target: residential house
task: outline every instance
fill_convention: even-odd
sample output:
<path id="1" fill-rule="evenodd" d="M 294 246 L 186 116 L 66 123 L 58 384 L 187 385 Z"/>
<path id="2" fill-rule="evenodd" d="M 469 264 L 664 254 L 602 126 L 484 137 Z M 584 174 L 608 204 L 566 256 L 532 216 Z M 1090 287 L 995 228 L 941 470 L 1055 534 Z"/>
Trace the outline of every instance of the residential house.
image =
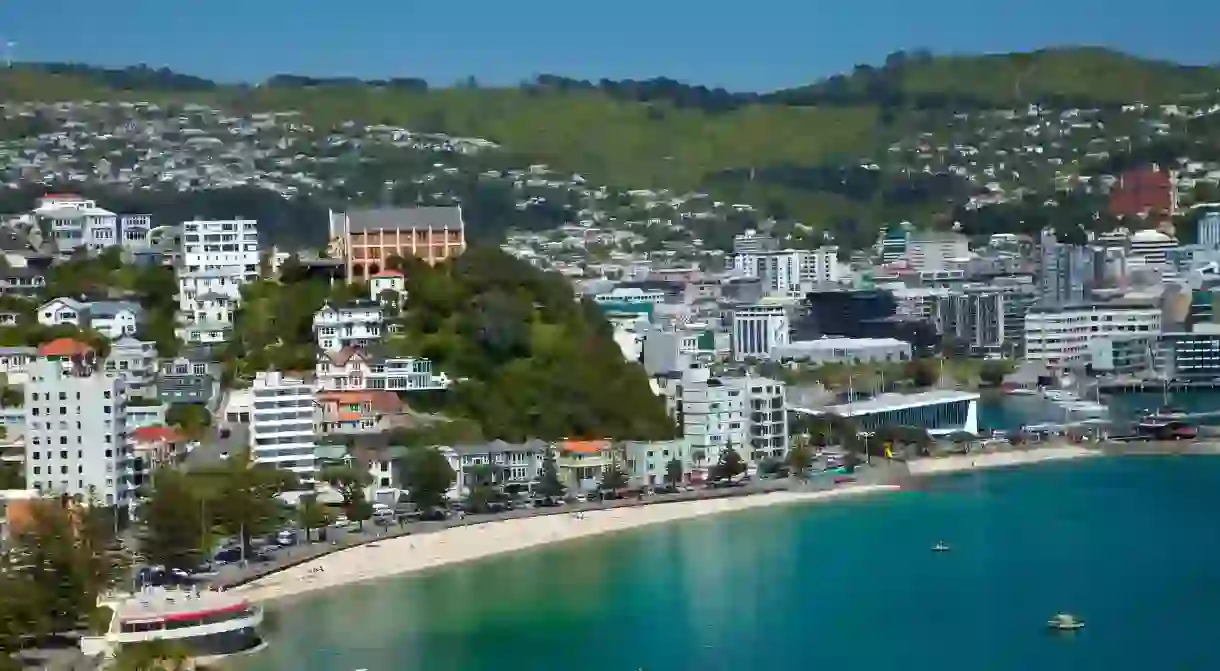
<path id="1" fill-rule="evenodd" d="M 0 327 L 8 327 L 17 326 L 21 320 L 21 313 L 9 310 L 0 310 Z"/>
<path id="2" fill-rule="evenodd" d="M 347 347 L 364 348 L 379 342 L 383 335 L 384 316 L 381 304 L 376 301 L 355 301 L 347 304 L 333 305 L 325 303 L 314 316 L 313 325 L 318 347 L 327 352 L 338 352 Z"/>
<path id="3" fill-rule="evenodd" d="M 34 296 L 46 288 L 46 281 L 43 271 L 35 268 L 27 267 L 6 267 L 0 270 L 0 295 L 27 297 Z"/>
<path id="4" fill-rule="evenodd" d="M 384 295 L 387 291 L 394 295 L 393 304 L 395 308 L 400 307 L 404 304 L 406 299 L 405 276 L 401 271 L 384 270 L 369 278 L 370 300 L 381 302 L 386 308 Z"/>
<path id="5" fill-rule="evenodd" d="M 87 303 L 66 297 L 58 297 L 48 301 L 38 308 L 37 319 L 39 324 L 50 327 L 65 325 L 69 325 L 85 329 L 88 325 Z"/>
<path id="6" fill-rule="evenodd" d="M 319 392 L 315 398 L 317 410 L 315 416 L 319 435 L 370 433 L 383 432 L 398 425 L 404 417 L 403 404 L 394 393 L 387 391 L 361 390 L 357 391 L 341 391 Z"/>
<path id="7" fill-rule="evenodd" d="M 86 304 L 88 318 L 88 327 L 97 331 L 112 341 L 125 337 L 133 336 L 145 320 L 145 312 L 142 306 L 137 303 L 129 301 L 96 301 Z"/>
<path id="8" fill-rule="evenodd" d="M 591 491 L 597 489 L 606 470 L 615 465 L 625 466 L 625 460 L 612 443 L 606 440 L 567 440 L 557 444 L 558 451 L 556 464 L 560 481 L 571 491 Z"/>
<path id="9" fill-rule="evenodd" d="M 688 442 L 684 438 L 666 441 L 628 441 L 623 444 L 625 466 L 624 471 L 628 476 L 630 484 L 634 487 L 650 486 L 657 487 L 669 484 L 666 479 L 670 462 L 676 459 L 682 464 L 682 479 L 678 484 L 690 482 L 693 463 Z"/>
<path id="10" fill-rule="evenodd" d="M 156 380 L 158 396 L 162 402 L 170 404 L 177 403 L 193 403 L 210 404 L 219 392 L 220 365 L 200 350 L 182 352 L 178 357 L 162 360 L 159 365 Z"/>
<path id="11" fill-rule="evenodd" d="M 457 476 L 460 497 L 466 495 L 474 483 L 474 477 L 480 467 L 489 465 L 494 484 L 508 487 L 514 485 L 525 487 L 538 481 L 547 452 L 551 449 L 547 443 L 537 440 L 531 440 L 524 443 L 509 443 L 499 439 L 485 443 L 461 444 L 450 446 L 454 456 L 452 466 Z"/>
<path id="12" fill-rule="evenodd" d="M 383 356 L 376 348 L 365 350 L 346 348 L 337 352 L 319 352 L 315 369 L 315 376 L 321 389 L 327 391 L 352 390 L 379 390 L 404 391 L 443 390 L 449 386 L 450 380 L 443 374 L 433 374 L 431 361 L 424 358 Z"/>
<path id="13" fill-rule="evenodd" d="M 109 373 L 117 373 L 126 383 L 129 398 L 157 398 L 156 379 L 157 353 L 155 343 L 148 341 L 141 341 L 126 335 L 113 343 L 104 365 L 104 370 Z"/>
<path id="14" fill-rule="evenodd" d="M 134 453 L 133 462 L 131 467 L 133 485 L 137 487 L 143 486 L 158 468 L 177 466 L 182 463 L 188 452 L 186 438 L 175 429 L 163 426 L 145 426 L 131 431 Z"/>
<path id="15" fill-rule="evenodd" d="M 37 349 L 33 347 L 15 346 L 17 347 L 0 347 L 0 373 L 5 374 L 5 381 L 7 385 L 24 385 L 27 379 L 27 367 L 30 362 L 37 357 Z"/>

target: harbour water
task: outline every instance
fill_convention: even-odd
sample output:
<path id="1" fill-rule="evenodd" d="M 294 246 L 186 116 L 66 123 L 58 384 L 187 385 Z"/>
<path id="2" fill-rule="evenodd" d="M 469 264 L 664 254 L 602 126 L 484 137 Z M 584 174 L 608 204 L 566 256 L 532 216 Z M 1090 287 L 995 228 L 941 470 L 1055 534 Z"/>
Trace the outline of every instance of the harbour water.
<path id="1" fill-rule="evenodd" d="M 269 616 L 269 649 L 237 664 L 243 671 L 565 671 L 798 670 L 832 668 L 866 671 L 900 668 L 943 670 L 1220 669 L 1220 649 L 1210 636 L 1220 617 L 1220 537 L 1214 512 L 1220 502 L 1220 461 L 1207 457 L 1127 457 L 1045 465 L 1009 471 L 965 474 L 929 481 L 919 489 L 864 500 L 764 509 L 655 527 L 323 593 L 276 606 Z M 1086 628 L 1073 634 L 1051 633 L 1046 619 L 1065 610 L 1086 621 Z M 930 551 L 939 540 L 952 546 L 949 552 Z"/>

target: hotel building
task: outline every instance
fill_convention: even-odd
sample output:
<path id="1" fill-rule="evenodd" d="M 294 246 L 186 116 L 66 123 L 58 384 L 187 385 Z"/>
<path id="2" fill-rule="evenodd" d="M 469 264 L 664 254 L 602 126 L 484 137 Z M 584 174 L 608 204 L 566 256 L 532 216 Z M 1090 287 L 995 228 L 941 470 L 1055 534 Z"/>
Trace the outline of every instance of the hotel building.
<path id="1" fill-rule="evenodd" d="M 329 215 L 329 252 L 331 257 L 344 260 L 347 282 L 364 281 L 386 269 L 390 257 L 416 257 L 432 265 L 457 256 L 465 251 L 466 243 L 461 206 L 441 207 L 387 208 L 352 210 L 345 212 L 331 211 Z"/>

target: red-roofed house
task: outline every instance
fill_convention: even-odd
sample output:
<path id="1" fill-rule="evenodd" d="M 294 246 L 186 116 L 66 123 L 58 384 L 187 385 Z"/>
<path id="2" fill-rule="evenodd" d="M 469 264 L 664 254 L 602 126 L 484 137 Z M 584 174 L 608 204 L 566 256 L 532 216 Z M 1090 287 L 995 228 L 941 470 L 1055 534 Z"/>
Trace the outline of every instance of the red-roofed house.
<path id="1" fill-rule="evenodd" d="M 72 338 L 64 337 L 45 343 L 38 348 L 39 356 L 50 358 L 69 358 L 86 357 L 94 353 L 93 348 L 86 343 Z"/>
<path id="2" fill-rule="evenodd" d="M 148 426 L 135 429 L 132 433 L 136 462 L 133 466 L 133 482 L 138 487 L 156 468 L 179 465 L 187 454 L 186 439 L 176 428 L 162 426 Z"/>
<path id="3" fill-rule="evenodd" d="M 369 277 L 370 298 L 385 304 L 383 297 L 384 292 L 391 292 L 397 296 L 397 305 L 401 306 L 406 299 L 405 276 L 402 272 L 393 270 L 385 270 Z"/>

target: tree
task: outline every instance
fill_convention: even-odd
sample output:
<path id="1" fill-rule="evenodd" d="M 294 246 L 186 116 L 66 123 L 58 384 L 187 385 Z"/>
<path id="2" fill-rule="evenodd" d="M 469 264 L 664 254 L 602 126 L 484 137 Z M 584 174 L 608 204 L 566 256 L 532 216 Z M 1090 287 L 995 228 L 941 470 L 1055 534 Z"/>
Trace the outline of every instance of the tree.
<path id="1" fill-rule="evenodd" d="M 492 503 L 496 500 L 497 496 L 496 491 L 492 487 L 481 484 L 477 484 L 471 489 L 466 501 L 466 508 L 472 512 L 479 513 L 488 512 Z"/>
<path id="2" fill-rule="evenodd" d="M 747 467 L 744 461 L 738 452 L 729 444 L 721 453 L 717 464 L 712 467 L 712 479 L 729 481 L 745 472 Z"/>
<path id="3" fill-rule="evenodd" d="M 178 641 L 161 639 L 121 645 L 110 667 L 114 671 L 184 671 L 190 667 L 190 651 Z"/>
<path id="4" fill-rule="evenodd" d="M 672 487 L 676 486 L 682 482 L 684 474 L 683 462 L 679 459 L 675 458 L 666 463 L 666 470 L 664 478 L 666 484 Z"/>
<path id="5" fill-rule="evenodd" d="M 364 522 L 372 518 L 374 511 L 373 505 L 362 498 L 353 503 L 345 508 L 345 513 L 350 520 L 356 522 L 359 530 L 363 530 L 363 526 Z"/>
<path id="6" fill-rule="evenodd" d="M 351 465 L 337 465 L 324 468 L 319 474 L 319 479 L 331 485 L 341 495 L 344 508 L 348 508 L 356 502 L 365 499 L 365 490 L 373 481 L 372 475 L 365 470 Z"/>
<path id="7" fill-rule="evenodd" d="M 325 528 L 332 524 L 333 519 L 328 510 L 318 502 L 316 494 L 308 494 L 301 497 L 297 511 L 297 521 L 304 530 L 306 543 L 313 542 L 312 531 L 317 528 L 323 535 Z M 324 536 L 320 535 L 319 540 L 324 540 Z"/>
<path id="8" fill-rule="evenodd" d="M 24 470 L 20 464 L 8 462 L 0 462 L 0 490 L 25 489 L 25 481 Z"/>
<path id="9" fill-rule="evenodd" d="M 935 360 L 927 359 L 915 359 L 907 363 L 905 369 L 906 376 L 911 379 L 914 385 L 918 387 L 930 387 L 936 384 L 939 378 L 939 365 Z"/>
<path id="10" fill-rule="evenodd" d="M 207 536 L 203 514 L 203 500 L 182 473 L 169 469 L 159 469 L 153 478 L 153 486 L 143 510 L 143 526 L 140 536 L 141 553 L 149 564 L 163 565 L 169 569 L 193 570 L 208 556 Z"/>
<path id="11" fill-rule="evenodd" d="M 549 499 L 555 499 L 563 497 L 566 489 L 559 478 L 554 452 L 548 449 L 543 461 L 539 478 L 539 485 L 537 490 L 540 495 Z"/>
<path id="12" fill-rule="evenodd" d="M 422 510 L 440 507 L 445 504 L 447 491 L 454 485 L 456 476 L 448 461 L 440 451 L 432 447 L 411 448 L 406 457 L 400 461 L 401 479 L 406 485 L 409 491 L 410 500 Z"/>
<path id="13" fill-rule="evenodd" d="M 615 491 L 626 488 L 629 484 L 629 480 L 628 476 L 617 463 L 613 463 L 603 470 L 602 477 L 599 487 L 602 491 Z"/>
<path id="14" fill-rule="evenodd" d="M 810 447 L 806 444 L 802 442 L 797 444 L 789 450 L 786 460 L 793 476 L 800 480 L 807 480 L 813 461 L 813 453 Z"/>
<path id="15" fill-rule="evenodd" d="M 979 374 L 980 381 L 983 385 L 993 387 L 998 387 L 1002 385 L 1005 377 L 1010 371 L 1010 366 L 1008 362 L 1003 360 L 985 360 L 980 367 Z"/>
<path id="16" fill-rule="evenodd" d="M 28 630 L 32 634 L 41 635 L 78 629 L 96 608 L 98 595 L 117 581 L 122 564 L 109 547 L 115 539 L 98 521 L 98 515 L 92 510 L 64 499 L 37 501 L 32 504 L 27 522 L 15 535 L 9 570 L 15 567 L 28 583 L 26 587 L 40 615 L 34 623 L 41 628 Z"/>
<path id="17" fill-rule="evenodd" d="M 286 508 L 279 498 L 280 493 L 296 488 L 299 484 L 293 474 L 270 466 L 252 463 L 248 453 L 235 455 L 218 466 L 190 472 L 189 476 L 203 500 L 205 510 L 221 533 L 231 536 L 237 536 L 248 550 L 251 537 L 272 533 L 285 519 Z"/>
<path id="18" fill-rule="evenodd" d="M 179 428 L 185 436 L 193 440 L 197 440 L 203 437 L 212 422 L 212 415 L 205 406 L 198 404 L 177 403 L 170 405 L 166 413 L 166 423 Z"/>

